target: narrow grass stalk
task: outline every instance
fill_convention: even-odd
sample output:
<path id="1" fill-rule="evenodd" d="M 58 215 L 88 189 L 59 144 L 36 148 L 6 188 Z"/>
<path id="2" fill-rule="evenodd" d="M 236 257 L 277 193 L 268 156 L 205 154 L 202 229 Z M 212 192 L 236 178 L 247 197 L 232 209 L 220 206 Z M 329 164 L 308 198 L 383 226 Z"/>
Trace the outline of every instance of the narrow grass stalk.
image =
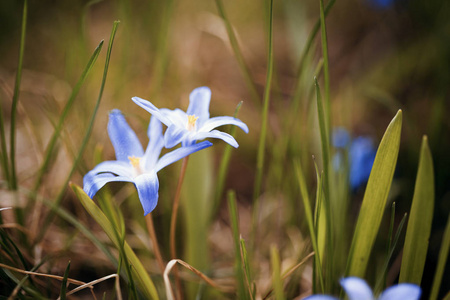
<path id="1" fill-rule="evenodd" d="M 327 36 L 325 18 L 324 5 L 323 0 L 319 0 L 320 6 L 320 18 L 321 36 L 322 50 L 323 62 L 324 78 L 325 100 L 325 109 L 326 123 L 328 130 L 328 132 L 331 127 L 331 114 L 330 91 L 329 67 L 328 47 L 327 42 Z"/>
<path id="2" fill-rule="evenodd" d="M 189 158 L 187 155 L 183 160 L 179 179 L 174 199 L 171 218 L 170 229 L 170 251 L 172 259 L 176 259 L 176 242 L 175 235 L 176 231 L 177 215 L 181 193 L 181 189 L 186 171 Z M 178 269 L 174 265 L 174 274 L 176 283 L 177 291 L 177 299 L 181 299 L 181 283 L 178 274 Z"/>
<path id="3" fill-rule="evenodd" d="M 69 262 L 64 273 L 63 279 L 61 285 L 60 297 L 58 297 L 62 300 L 64 300 L 66 299 L 67 281 L 69 273 L 70 267 L 70 260 Z"/>
<path id="4" fill-rule="evenodd" d="M 273 0 L 270 0 L 269 20 L 268 43 L 267 71 L 266 78 L 266 83 L 264 93 L 264 99 L 262 117 L 262 123 L 259 142 L 257 158 L 257 162 L 256 177 L 254 189 L 253 199 L 254 203 L 259 196 L 261 191 L 262 179 L 264 163 L 267 130 L 268 116 L 270 95 L 272 78 L 273 68 Z"/>
<path id="5" fill-rule="evenodd" d="M 285 299 L 283 289 L 283 282 L 281 278 L 281 269 L 280 262 L 279 251 L 276 246 L 277 245 L 272 245 L 271 248 L 271 256 L 272 276 L 272 280 L 274 288 L 275 294 L 275 299 L 278 300 L 283 300 Z"/>
<path id="6" fill-rule="evenodd" d="M 19 51 L 18 69 L 17 70 L 14 91 L 11 110 L 10 141 L 10 161 L 11 173 L 9 185 L 12 190 L 17 190 L 17 183 L 15 163 L 15 140 L 16 120 L 18 100 L 20 91 L 20 86 L 22 73 L 24 52 L 25 44 L 26 26 L 27 22 L 28 0 L 24 0 L 22 23 Z"/>
<path id="7" fill-rule="evenodd" d="M 301 91 L 301 84 L 302 74 L 306 59 L 311 49 L 316 36 L 318 32 L 321 27 L 321 17 L 319 17 L 309 35 L 306 44 L 300 57 L 300 61 L 299 66 L 297 72 L 297 80 L 295 84 L 294 91 L 291 108 L 294 108 L 293 111 L 297 111 L 298 104 L 300 99 Z M 330 0 L 326 6 L 324 12 L 324 16 L 326 17 L 333 6 L 337 0 Z"/>
<path id="8" fill-rule="evenodd" d="M 104 42 L 102 40 L 94 51 L 86 66 L 81 75 L 80 78 L 74 87 L 55 127 L 55 129 L 46 149 L 45 154 L 44 160 L 39 170 L 35 184 L 33 190 L 35 192 L 37 192 L 42 182 L 43 176 L 47 171 L 49 167 L 50 161 L 53 156 L 56 142 L 61 132 L 63 123 L 66 119 L 67 115 L 71 108 L 75 99 L 93 67 L 97 59 L 102 48 Z"/>
<path id="9" fill-rule="evenodd" d="M 307 189 L 306 182 L 302 169 L 300 160 L 296 162 L 298 163 L 295 163 L 297 179 L 299 185 L 305 211 L 305 214 L 308 226 L 311 241 L 313 249 L 315 253 L 314 260 L 317 266 L 320 283 L 322 292 L 325 292 L 325 288 L 322 271 L 322 267 L 317 239 L 316 232 L 314 224 L 312 210 L 310 205 L 310 201 Z"/>
<path id="10" fill-rule="evenodd" d="M 227 174 L 233 148 L 231 145 L 225 144 L 225 148 L 220 165 L 218 173 L 218 177 L 216 186 L 216 190 L 213 213 L 217 210 L 223 193 L 226 176 Z M 235 119 L 242 105 L 243 101 L 241 101 L 237 106 L 234 115 Z M 236 133 L 236 126 L 231 126 L 230 135 L 235 137 Z"/>
<path id="11" fill-rule="evenodd" d="M 331 225 L 333 221 L 332 218 L 330 192 L 330 159 L 330 155 L 329 132 L 325 118 L 325 114 L 323 108 L 323 104 L 319 86 L 316 78 L 314 78 L 316 91 L 317 108 L 320 131 L 322 154 L 323 172 L 324 196 L 323 201 L 325 213 L 326 221 L 326 264 L 325 268 L 326 268 L 327 279 L 325 287 L 327 291 L 330 284 L 334 282 L 331 274 L 333 274 L 333 259 L 332 261 L 333 253 L 333 234 Z"/>
<path id="12" fill-rule="evenodd" d="M 406 221 L 407 217 L 407 213 L 405 213 L 401 221 L 400 222 L 389 250 L 389 252 L 386 258 L 386 260 L 383 266 L 382 273 L 386 274 L 388 270 L 389 263 L 394 253 L 397 244 L 403 229 L 404 224 Z M 377 294 L 383 290 L 382 286 L 383 284 L 384 286 L 385 282 L 384 276 L 380 276 L 375 286 L 374 292 Z"/>
<path id="13" fill-rule="evenodd" d="M 81 161 L 82 155 L 91 135 L 98 110 L 103 93 L 106 81 L 112 49 L 115 36 L 120 21 L 114 21 L 113 26 L 108 46 L 107 53 L 103 75 L 102 81 L 99 93 L 90 121 L 78 152 L 71 169 L 62 187 L 60 192 L 57 197 L 55 203 L 55 207 L 59 206 L 63 198 L 68 184 L 79 162 Z M 45 234 L 55 214 L 54 210 L 51 210 L 47 216 L 37 237 L 35 243 L 39 242 Z"/>
<path id="14" fill-rule="evenodd" d="M 238 285 L 237 289 L 237 293 L 238 299 L 249 299 L 249 295 L 246 291 L 244 277 L 244 269 L 242 264 L 240 244 L 239 235 L 239 218 L 237 208 L 235 192 L 229 190 L 228 195 L 228 205 L 231 225 L 232 229 L 234 245 L 235 265 L 235 271 L 236 281 Z"/>
<path id="15" fill-rule="evenodd" d="M 4 124 L 3 111 L 3 107 L 4 106 L 0 105 L 0 133 L 1 153 L 1 165 L 4 178 L 8 184 L 9 186 L 10 181 L 10 177 L 9 162 L 7 148 L 5 131 Z"/>
<path id="16" fill-rule="evenodd" d="M 153 216 L 152 218 L 152 213 L 150 213 L 145 216 L 145 218 L 150 239 L 151 239 L 155 257 L 157 261 L 162 274 L 164 273 L 165 267 L 164 261 L 161 254 L 160 250 L 159 245 L 154 227 Z"/>
<path id="17" fill-rule="evenodd" d="M 253 80 L 249 69 L 245 61 L 239 46 L 235 33 L 231 24 L 227 16 L 226 15 L 222 0 L 216 0 L 216 4 L 219 14 L 224 21 L 225 27 L 229 38 L 230 44 L 233 50 L 234 54 L 241 69 L 243 76 L 251 95 L 251 99 L 253 100 L 255 106 L 259 108 L 261 105 L 259 95 L 256 88 L 255 84 Z"/>
<path id="18" fill-rule="evenodd" d="M 438 296 L 445 268 L 447 261 L 448 256 L 450 247 L 450 216 L 449 216 L 445 230 L 443 235 L 442 242 L 438 258 L 437 266 L 434 277 L 433 282 L 432 288 L 429 300 L 436 300 Z"/>
<path id="19" fill-rule="evenodd" d="M 391 208 L 391 216 L 389 229 L 388 236 L 388 243 L 386 251 L 387 251 L 386 256 L 387 261 L 389 261 L 389 256 L 391 248 L 393 231 L 394 227 L 395 215 L 395 202 L 393 202 Z M 383 270 L 383 280 L 382 287 L 383 291 L 386 287 L 387 285 L 387 268 L 384 272 Z"/>

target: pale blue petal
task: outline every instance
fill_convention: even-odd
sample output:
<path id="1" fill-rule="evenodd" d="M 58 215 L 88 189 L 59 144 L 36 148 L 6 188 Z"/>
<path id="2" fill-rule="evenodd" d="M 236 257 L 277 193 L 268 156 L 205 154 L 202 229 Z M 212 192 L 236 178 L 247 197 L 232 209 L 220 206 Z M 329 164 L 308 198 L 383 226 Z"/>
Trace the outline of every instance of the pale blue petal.
<path id="1" fill-rule="evenodd" d="M 313 296 L 309 296 L 305 298 L 302 299 L 304 300 L 338 300 L 340 299 L 327 295 L 311 295 Z"/>
<path id="2" fill-rule="evenodd" d="M 171 126 L 171 121 L 163 114 L 162 114 L 160 110 L 150 102 L 141 98 L 137 97 L 132 97 L 132 100 L 138 105 L 147 111 L 158 119 L 167 126 Z"/>
<path id="3" fill-rule="evenodd" d="M 128 124 L 122 114 L 119 110 L 115 109 L 109 113 L 109 120 L 107 129 L 111 141 L 115 150 L 116 159 L 120 161 L 128 161 L 128 157 L 131 156 L 142 157 L 144 152 L 141 144 L 135 133 Z"/>
<path id="4" fill-rule="evenodd" d="M 140 201 L 144 211 L 144 215 L 146 215 L 152 211 L 153 211 L 157 204 L 158 199 L 159 182 L 155 171 L 137 176 L 134 180 L 135 185 L 137 190 Z"/>
<path id="5" fill-rule="evenodd" d="M 106 173 L 105 172 L 116 174 L 115 175 L 132 177 L 132 166 L 129 162 L 119 161 L 104 161 L 96 166 L 95 168 L 88 173 L 97 174 L 102 173 Z"/>
<path id="6" fill-rule="evenodd" d="M 201 140 L 207 138 L 216 138 L 221 139 L 226 142 L 237 149 L 239 146 L 235 139 L 229 134 L 216 130 L 214 130 L 210 132 L 199 132 L 194 135 L 195 140 Z"/>
<path id="7" fill-rule="evenodd" d="M 224 125 L 235 125 L 242 129 L 244 132 L 248 133 L 248 126 L 240 120 L 236 118 L 228 116 L 221 116 L 219 117 L 215 117 L 211 118 L 204 122 L 202 127 L 197 131 L 202 132 L 208 132 L 216 128 L 217 127 Z"/>
<path id="8" fill-rule="evenodd" d="M 207 87 L 200 87 L 193 90 L 189 96 L 190 102 L 187 112 L 187 115 L 194 115 L 198 117 L 197 124 L 198 128 L 202 127 L 203 123 L 204 122 L 209 119 L 210 114 L 209 113 L 209 109 L 211 94 L 211 90 Z"/>
<path id="9" fill-rule="evenodd" d="M 103 173 L 94 175 L 91 171 L 86 174 L 83 179 L 83 189 L 90 198 L 93 198 L 98 191 L 107 183 L 112 182 L 133 182 L 132 178 L 124 176 L 116 176 L 110 173 Z"/>
<path id="10" fill-rule="evenodd" d="M 154 171 L 157 172 L 163 168 L 189 155 L 193 153 L 208 147 L 212 146 L 212 143 L 208 141 L 205 141 L 200 143 L 192 145 L 193 146 L 183 147 L 179 148 L 166 154 L 160 158 L 155 167 Z"/>
<path id="11" fill-rule="evenodd" d="M 180 127 L 186 128 L 188 122 L 188 118 L 186 112 L 182 111 L 182 110 L 177 108 L 177 109 L 172 110 L 165 108 L 161 108 L 160 111 L 165 117 L 169 119 L 171 123 L 176 125 Z"/>
<path id="12" fill-rule="evenodd" d="M 387 289 L 383 292 L 379 298 L 379 300 L 416 300 L 420 299 L 421 293 L 421 288 L 418 286 L 414 284 L 407 283 L 403 283 L 395 286 L 393 286 Z"/>
<path id="13" fill-rule="evenodd" d="M 182 142 L 185 137 L 190 133 L 187 129 L 177 126 L 174 124 L 170 126 L 169 126 L 164 135 L 164 140 L 166 149 L 167 148 L 171 148 Z"/>
<path id="14" fill-rule="evenodd" d="M 346 277 L 348 278 L 341 279 L 340 282 L 341 285 L 344 289 L 347 295 L 349 300 L 372 300 L 373 298 L 373 294 L 371 289 L 368 285 L 364 280 L 357 277 Z"/>
<path id="15" fill-rule="evenodd" d="M 148 128 L 148 132 L 149 142 L 144 155 L 143 160 L 143 165 L 145 170 L 152 170 L 155 165 L 157 161 L 161 151 L 164 146 L 164 140 L 162 132 L 162 125 L 160 121 L 156 117 L 152 117 Z"/>

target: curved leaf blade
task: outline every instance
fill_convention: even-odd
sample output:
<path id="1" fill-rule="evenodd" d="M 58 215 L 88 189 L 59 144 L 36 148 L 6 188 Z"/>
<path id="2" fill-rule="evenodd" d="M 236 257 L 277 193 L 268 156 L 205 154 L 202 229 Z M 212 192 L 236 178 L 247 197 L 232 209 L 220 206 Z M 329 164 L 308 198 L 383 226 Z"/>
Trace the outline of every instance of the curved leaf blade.
<path id="1" fill-rule="evenodd" d="M 364 278 L 365 273 L 372 248 L 379 229 L 389 193 L 397 160 L 400 142 L 402 119 L 402 112 L 400 109 L 389 125 L 382 139 L 378 149 L 366 189 L 357 222 L 352 242 L 347 268 L 346 276 L 355 276 Z"/>
<path id="2" fill-rule="evenodd" d="M 427 136 L 423 136 L 419 164 L 416 180 L 414 193 L 404 246 L 399 282 L 406 282 L 420 285 L 425 263 L 431 229 L 434 207 L 434 198 L 435 194 L 434 187 L 434 176 L 432 156 L 428 144 Z"/>

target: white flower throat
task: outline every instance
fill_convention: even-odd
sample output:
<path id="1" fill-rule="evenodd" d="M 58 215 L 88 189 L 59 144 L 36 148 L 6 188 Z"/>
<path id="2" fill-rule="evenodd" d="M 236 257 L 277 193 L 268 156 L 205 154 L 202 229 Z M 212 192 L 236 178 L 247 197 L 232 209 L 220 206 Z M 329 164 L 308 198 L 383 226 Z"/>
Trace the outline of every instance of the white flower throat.
<path id="1" fill-rule="evenodd" d="M 130 156 L 128 158 L 133 168 L 133 176 L 135 177 L 144 173 L 141 168 L 140 163 L 141 158 L 140 157 Z"/>

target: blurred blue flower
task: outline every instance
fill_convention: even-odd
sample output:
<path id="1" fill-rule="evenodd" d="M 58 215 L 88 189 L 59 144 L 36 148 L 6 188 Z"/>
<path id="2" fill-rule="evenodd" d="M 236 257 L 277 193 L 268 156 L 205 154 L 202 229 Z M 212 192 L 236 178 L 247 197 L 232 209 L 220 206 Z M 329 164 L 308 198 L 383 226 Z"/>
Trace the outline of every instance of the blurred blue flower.
<path id="1" fill-rule="evenodd" d="M 373 300 L 375 299 L 371 289 L 364 280 L 357 277 L 348 277 L 340 280 L 340 283 L 347 295 L 349 300 Z M 381 300 L 419 300 L 421 293 L 421 288 L 414 284 L 402 283 L 388 288 L 376 299 Z M 304 298 L 304 300 L 334 300 L 339 299 L 334 297 L 326 295 L 313 295 L 308 297 Z"/>
<path id="2" fill-rule="evenodd" d="M 386 9 L 390 7 L 390 6 L 394 4 L 395 0 L 366 0 L 369 4 L 376 8 L 382 9 Z"/>
<path id="3" fill-rule="evenodd" d="M 162 133 L 162 125 L 157 118 L 151 118 L 148 130 L 149 143 L 145 152 L 135 133 L 128 124 L 122 114 L 119 110 L 113 110 L 109 115 L 109 120 L 107 128 L 109 136 L 114 148 L 117 160 L 113 161 L 106 161 L 99 164 L 85 175 L 83 179 L 83 189 L 91 199 L 107 182 L 130 182 L 134 184 L 137 190 L 140 201 L 144 210 L 145 215 L 151 212 L 156 206 L 158 199 L 159 182 L 157 176 L 157 172 L 163 168 L 195 152 L 205 148 L 209 147 L 213 144 L 207 141 L 180 148 L 166 154 L 159 159 L 159 156 L 164 144 Z"/>
<path id="4" fill-rule="evenodd" d="M 376 154 L 376 150 L 373 144 L 373 140 L 369 137 L 361 136 L 353 140 L 351 144 L 349 152 L 350 160 L 350 184 L 353 190 L 355 190 L 362 185 L 367 182 L 375 159 Z"/>
<path id="5" fill-rule="evenodd" d="M 348 132 L 345 128 L 341 127 L 338 127 L 333 130 L 332 141 L 333 146 L 337 148 L 346 148 L 347 146 L 350 142 L 350 136 Z"/>
<path id="6" fill-rule="evenodd" d="M 343 153 L 350 143 L 349 152 L 349 158 L 350 164 L 349 177 L 352 190 L 355 190 L 365 183 L 366 183 L 369 177 L 376 154 L 376 150 L 374 146 L 373 141 L 370 137 L 364 136 L 357 137 L 350 142 L 351 138 L 348 132 L 345 128 L 339 127 L 333 130 L 332 141 L 333 145 L 337 150 L 332 160 L 334 169 L 337 170 L 341 168 L 344 160 Z"/>
<path id="7" fill-rule="evenodd" d="M 168 127 L 164 136 L 165 147 L 170 149 L 181 142 L 183 146 L 189 146 L 194 144 L 197 140 L 201 140 L 207 138 L 218 138 L 237 148 L 238 144 L 232 136 L 226 133 L 216 130 L 212 130 L 217 127 L 230 124 L 235 125 L 242 129 L 244 132 L 248 133 L 248 128 L 246 124 L 236 118 L 224 116 L 210 118 L 209 109 L 211 94 L 211 90 L 207 87 L 200 87 L 193 90 L 190 95 L 190 103 L 186 113 L 179 109 L 171 110 L 163 108 L 159 109 L 148 101 L 137 97 L 132 98 L 133 101 L 157 118 Z"/>

